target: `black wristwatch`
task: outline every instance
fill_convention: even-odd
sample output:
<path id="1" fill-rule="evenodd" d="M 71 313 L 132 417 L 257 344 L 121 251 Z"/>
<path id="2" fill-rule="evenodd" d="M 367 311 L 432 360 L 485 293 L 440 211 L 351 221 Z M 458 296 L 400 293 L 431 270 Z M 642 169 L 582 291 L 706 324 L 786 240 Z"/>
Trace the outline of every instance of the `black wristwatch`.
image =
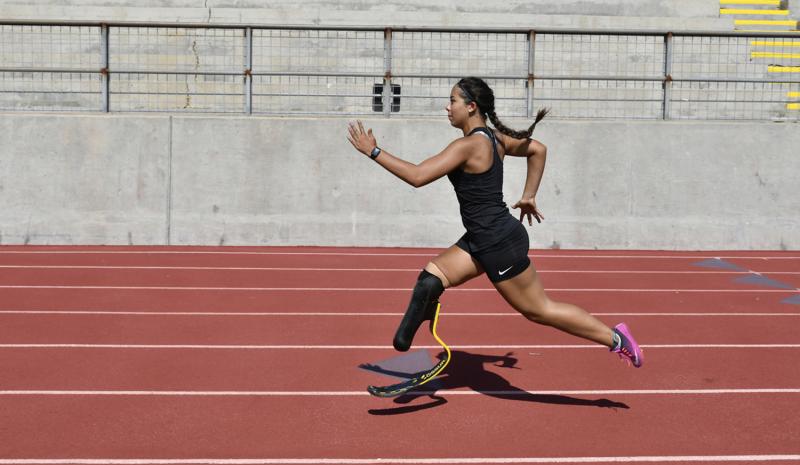
<path id="1" fill-rule="evenodd" d="M 381 150 L 380 148 L 376 146 L 376 147 L 372 149 L 371 153 L 369 155 L 371 159 L 375 160 L 381 152 Z"/>

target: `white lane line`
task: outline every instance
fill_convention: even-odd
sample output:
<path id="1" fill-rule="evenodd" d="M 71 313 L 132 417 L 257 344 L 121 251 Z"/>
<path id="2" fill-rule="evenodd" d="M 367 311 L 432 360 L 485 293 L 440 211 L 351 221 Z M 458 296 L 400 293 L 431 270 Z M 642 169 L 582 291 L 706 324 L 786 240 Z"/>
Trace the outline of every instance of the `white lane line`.
<path id="1" fill-rule="evenodd" d="M 223 267 L 201 266 L 111 266 L 77 265 L 0 265 L 0 269 L 62 269 L 99 270 L 147 270 L 224 271 L 305 271 L 368 272 L 419 272 L 421 268 L 331 268 L 309 267 Z M 739 275 L 746 275 L 750 271 L 716 270 L 686 270 L 682 271 L 674 270 L 561 270 L 537 269 L 537 273 L 590 274 L 634 274 L 699 275 L 703 274 L 714 275 L 724 274 Z M 800 271 L 767 271 L 760 274 L 781 275 L 800 275 Z"/>
<path id="2" fill-rule="evenodd" d="M 313 317 L 322 316 L 346 316 L 350 317 L 373 316 L 385 316 L 390 317 L 403 316 L 403 312 L 201 312 L 159 311 L 93 311 L 87 310 L 83 311 L 61 310 L 0 310 L 0 315 L 5 314 L 84 315 L 125 315 L 148 316 L 301 316 Z M 766 317 L 781 316 L 798 317 L 800 313 L 762 313 L 752 312 L 746 313 L 712 312 L 590 312 L 596 316 L 662 316 L 695 317 L 718 316 L 728 317 L 747 316 Z M 441 312 L 442 316 L 495 317 L 520 317 L 520 313 L 512 312 Z"/>
<path id="3" fill-rule="evenodd" d="M 428 464 L 432 465 L 469 464 L 562 464 L 615 463 L 694 462 L 702 463 L 709 462 L 783 462 L 800 460 L 800 455 L 763 455 L 717 455 L 673 456 L 616 456 L 546 457 L 488 457 L 484 458 L 464 457 L 442 458 L 280 458 L 240 459 L 204 458 L 186 459 L 145 459 L 141 458 L 127 459 L 0 459 L 0 465 L 66 465 L 71 464 L 84 465 L 247 465 L 333 465 Z"/>
<path id="4" fill-rule="evenodd" d="M 188 286 L 103 286 L 81 285 L 0 285 L 0 289 L 89 289 L 98 290 L 102 289 L 115 290 L 167 290 L 190 291 L 288 291 L 311 292 L 316 291 L 339 292 L 410 292 L 412 288 L 382 288 L 292 287 L 210 287 Z M 651 292 L 656 293 L 663 292 L 678 293 L 682 292 L 703 293 L 789 293 L 800 291 L 800 288 L 794 290 L 790 289 L 655 289 L 617 288 L 546 288 L 545 291 L 556 292 Z M 493 288 L 449 288 L 447 292 L 498 292 Z"/>
<path id="5" fill-rule="evenodd" d="M 111 251 L 89 250 L 78 251 L 72 250 L 4 250 L 0 249 L 0 254 L 124 254 L 147 255 L 256 255 L 307 256 L 355 256 L 420 257 L 434 257 L 445 249 L 434 249 L 427 253 L 353 252 L 284 252 L 254 251 L 250 252 L 240 251 L 189 251 L 137 250 L 132 251 L 118 250 Z M 789 260 L 800 259 L 800 256 L 766 256 L 720 255 L 716 254 L 708 255 L 627 255 L 623 254 L 605 255 L 572 253 L 568 254 L 557 254 L 529 254 L 528 256 L 534 258 L 581 258 L 598 259 L 611 258 L 634 259 L 646 258 L 659 259 L 736 259 Z"/>
<path id="6" fill-rule="evenodd" d="M 8 344 L 0 344 L 0 349 L 39 348 L 44 349 L 193 349 L 224 350 L 395 350 L 393 346 L 387 345 L 223 345 L 179 344 L 99 344 L 77 343 L 12 343 Z M 772 349 L 780 348 L 795 349 L 800 348 L 800 344 L 645 344 L 639 346 L 648 349 Z M 526 349 L 557 350 L 580 349 L 609 350 L 605 346 L 584 344 L 576 345 L 544 345 L 508 344 L 506 345 L 449 345 L 451 349 Z M 439 345 L 415 346 L 415 349 L 442 349 Z"/>
<path id="7" fill-rule="evenodd" d="M 114 266 L 77 265 L 0 265 L 0 269 L 121 269 L 144 270 L 225 270 L 248 271 L 349 271 L 380 272 L 419 272 L 422 267 L 412 268 L 329 268 L 307 267 L 225 267 L 203 266 Z M 747 271 L 727 271 L 727 273 L 734 273 L 743 274 Z"/>
<path id="8" fill-rule="evenodd" d="M 142 396 L 229 397 L 251 396 L 270 397 L 317 397 L 334 396 L 345 397 L 370 395 L 366 390 L 360 391 L 155 391 L 133 390 L 0 390 L 0 396 Z M 540 395 L 709 395 L 732 394 L 800 394 L 800 388 L 763 388 L 745 389 L 689 389 L 615 390 L 569 390 L 547 391 L 507 390 L 450 390 L 428 391 L 414 391 L 415 394 L 460 395 L 500 395 L 517 396 Z"/>

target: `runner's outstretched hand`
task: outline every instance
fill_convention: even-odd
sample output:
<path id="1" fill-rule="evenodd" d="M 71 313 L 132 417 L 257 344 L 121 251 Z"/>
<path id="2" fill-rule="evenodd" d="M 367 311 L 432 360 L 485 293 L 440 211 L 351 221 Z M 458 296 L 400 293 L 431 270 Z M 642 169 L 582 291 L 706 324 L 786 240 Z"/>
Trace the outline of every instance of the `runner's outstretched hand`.
<path id="1" fill-rule="evenodd" d="M 521 223 L 526 216 L 530 225 L 532 225 L 532 218 L 536 219 L 537 223 L 541 223 L 544 219 L 543 215 L 536 205 L 535 198 L 530 198 L 528 199 L 522 199 L 512 206 L 513 209 L 520 209 L 520 221 Z"/>
<path id="2" fill-rule="evenodd" d="M 349 132 L 348 139 L 353 146 L 362 154 L 369 155 L 377 145 L 377 143 L 371 128 L 369 130 L 365 130 L 362 123 L 359 119 L 356 123 L 350 122 L 348 128 Z"/>

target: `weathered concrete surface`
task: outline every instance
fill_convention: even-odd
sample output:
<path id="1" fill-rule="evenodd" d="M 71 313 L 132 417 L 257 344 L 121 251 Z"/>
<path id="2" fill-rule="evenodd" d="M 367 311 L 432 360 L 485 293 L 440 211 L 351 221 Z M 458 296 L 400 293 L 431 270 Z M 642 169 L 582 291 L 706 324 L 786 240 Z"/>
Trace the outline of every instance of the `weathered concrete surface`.
<path id="1" fill-rule="evenodd" d="M 699 248 L 798 248 L 800 202 L 789 166 L 798 166 L 791 153 L 800 141 L 797 125 L 781 124 L 578 122 L 549 121 L 537 135 L 550 147 L 548 167 L 538 200 L 548 220 L 533 229 L 535 246 L 686 249 Z M 172 231 L 174 243 L 241 244 L 301 244 L 443 246 L 452 243 L 462 232 L 452 189 L 444 179 L 416 191 L 353 151 L 344 139 L 345 120 L 327 119 L 175 118 Z M 441 121 L 409 120 L 369 120 L 384 148 L 416 162 L 440 150 L 459 133 Z M 506 202 L 514 203 L 524 185 L 525 163 L 518 158 L 506 161 Z"/>
<path id="2" fill-rule="evenodd" d="M 452 28 L 459 29 L 482 28 L 507 29 L 552 29 L 581 31 L 596 30 L 618 31 L 683 32 L 732 31 L 732 18 L 719 18 L 719 3 L 709 0 L 675 0 L 667 2 L 652 0 L 572 0 L 567 2 L 521 1 L 506 2 L 502 9 L 476 0 L 465 2 L 429 2 L 418 0 L 411 2 L 310 2 L 300 9 L 291 1 L 271 2 L 268 7 L 258 2 L 206 1 L 152 1 L 146 2 L 95 0 L 74 0 L 70 2 L 24 2 L 17 0 L 2 0 L 0 4 L 0 17 L 5 21 L 34 21 L 75 22 L 79 21 L 175 24 L 200 24 L 269 26 L 332 27 Z"/>
<path id="3" fill-rule="evenodd" d="M 134 117 L 86 116 L 30 114 L 0 114 L 0 241 L 4 244 L 159 244 L 166 242 L 167 224 L 169 136 L 169 117 Z"/>
<path id="4" fill-rule="evenodd" d="M 302 2 L 302 9 L 306 11 L 323 11 L 393 12 L 404 11 L 422 13 L 488 13 L 500 11 L 510 15 L 521 14 L 546 14 L 622 16 L 699 17 L 715 17 L 718 13 L 719 3 L 711 0 L 562 0 L 555 2 L 548 0 L 506 0 L 500 4 L 483 0 L 447 0 L 432 2 L 425 0 L 312 0 Z M 34 5 L 43 10 L 55 6 L 85 8 L 98 7 L 121 8 L 179 8 L 216 9 L 220 8 L 237 9 L 269 9 L 292 10 L 300 9 L 297 2 L 292 0 L 175 0 L 63 0 L 58 2 L 51 0 L 3 0 L 0 5 Z"/>
<path id="5" fill-rule="evenodd" d="M 463 232 L 452 187 L 444 178 L 415 190 L 352 149 L 345 138 L 347 120 L 340 118 L 288 118 L 197 116 L 171 117 L 1 114 L 0 200 L 4 206 L 0 219 L 2 243 L 63 244 L 167 244 L 402 246 L 447 246 Z M 574 121 L 544 120 L 536 135 L 549 147 L 548 164 L 537 201 L 547 220 L 531 229 L 533 247 L 680 249 L 800 249 L 800 199 L 796 188 L 800 134 L 797 123 Z M 367 119 L 382 147 L 415 163 L 437 152 L 461 134 L 441 119 Z M 513 204 L 521 193 L 525 175 L 524 159 L 506 160 L 505 202 Z M 524 121 L 508 120 L 507 125 L 523 127 Z"/>
<path id="6" fill-rule="evenodd" d="M 796 19 L 800 19 L 800 0 L 788 0 L 787 5 L 787 6 L 790 11 L 790 17 Z"/>

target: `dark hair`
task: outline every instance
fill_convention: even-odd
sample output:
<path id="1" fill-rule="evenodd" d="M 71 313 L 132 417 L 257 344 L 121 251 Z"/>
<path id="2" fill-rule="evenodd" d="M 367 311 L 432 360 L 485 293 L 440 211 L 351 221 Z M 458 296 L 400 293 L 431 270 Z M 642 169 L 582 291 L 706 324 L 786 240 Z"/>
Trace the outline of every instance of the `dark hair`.
<path id="1" fill-rule="evenodd" d="M 467 77 L 459 80 L 456 85 L 459 89 L 461 96 L 467 104 L 475 102 L 481 114 L 488 118 L 496 129 L 500 132 L 513 138 L 520 139 L 525 139 L 530 137 L 534 130 L 537 123 L 542 120 L 549 111 L 549 109 L 540 109 L 537 113 L 534 123 L 529 127 L 527 131 L 517 131 L 507 127 L 500 121 L 495 112 L 495 100 L 493 92 L 486 82 L 479 78 L 475 77 Z"/>

